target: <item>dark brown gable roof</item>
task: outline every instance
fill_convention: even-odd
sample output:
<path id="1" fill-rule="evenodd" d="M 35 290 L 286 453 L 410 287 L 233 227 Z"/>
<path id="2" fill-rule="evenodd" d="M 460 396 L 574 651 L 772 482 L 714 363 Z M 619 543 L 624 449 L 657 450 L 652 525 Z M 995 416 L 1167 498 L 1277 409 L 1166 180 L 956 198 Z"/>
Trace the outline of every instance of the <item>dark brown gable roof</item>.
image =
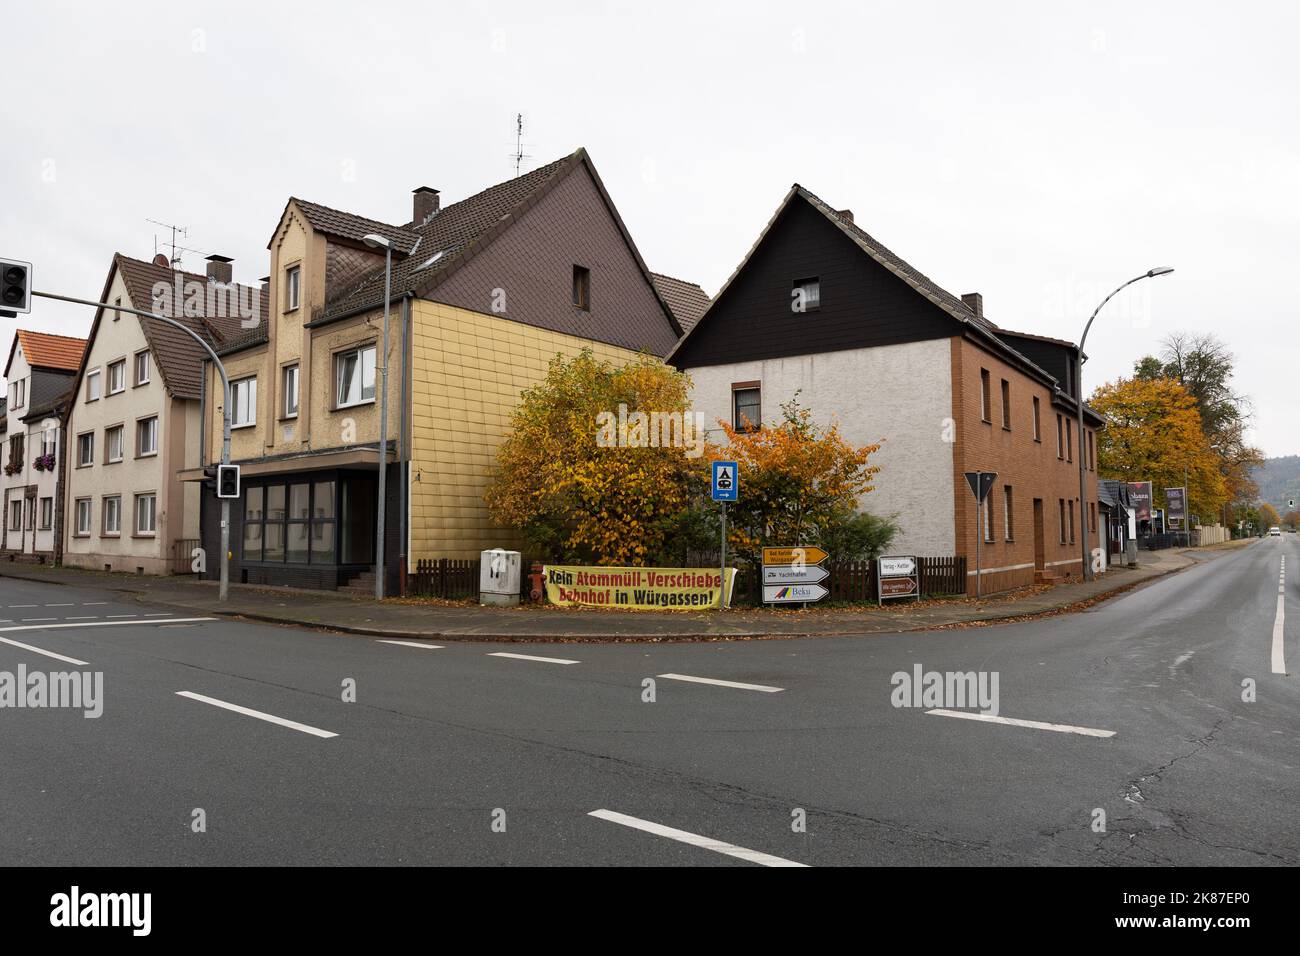
<path id="1" fill-rule="evenodd" d="M 688 332 L 710 306 L 710 298 L 699 285 L 662 274 L 652 272 L 651 276 L 655 286 L 664 300 L 669 306 L 684 332 Z"/>
<path id="2" fill-rule="evenodd" d="M 683 332 L 669 304 L 663 298 L 584 148 L 579 148 L 576 152 L 444 208 L 424 222 L 409 226 L 419 236 L 408 257 L 393 263 L 392 298 L 410 295 L 425 297 L 494 240 L 550 192 L 566 175 L 582 167 L 588 171 L 621 235 L 661 307 L 674 336 Z M 322 315 L 309 324 L 314 325 L 382 305 L 385 268 L 380 267 L 325 306 Z"/>
<path id="3" fill-rule="evenodd" d="M 208 344 L 218 351 L 229 342 L 265 327 L 269 304 L 266 289 L 233 284 L 223 302 L 214 297 L 205 303 L 202 316 L 184 316 L 184 301 L 172 296 L 171 308 L 165 314 L 178 320 L 201 336 Z M 208 355 L 191 337 L 168 325 L 142 317 L 138 319 L 166 389 L 177 398 L 197 400 L 200 396 L 202 365 Z M 127 288 L 132 308 L 147 310 L 155 309 L 154 286 L 161 281 L 174 289 L 176 281 L 200 283 L 206 291 L 209 281 L 206 276 L 183 272 L 124 256 L 119 253 L 114 255 L 113 268 L 119 271 Z M 254 329 L 244 329 L 239 311 L 240 301 L 258 303 L 258 326 Z M 92 340 L 106 310 L 97 314 L 91 336 Z M 111 270 L 104 292 L 112 285 Z"/>
<path id="4" fill-rule="evenodd" d="M 793 201 L 804 200 L 838 228 L 872 259 L 973 333 L 973 338 L 994 352 L 1006 358 L 1040 380 L 1059 388 L 1058 380 L 999 337 L 997 326 L 968 307 L 962 300 L 943 289 L 818 197 L 796 183 L 791 188 L 778 208 L 744 257 L 710 304 L 719 301 L 761 245 L 780 216 Z M 707 309 L 690 331 L 677 344 L 666 360 L 671 364 L 690 337 L 706 323 L 709 313 Z"/>
<path id="5" fill-rule="evenodd" d="M 410 229 L 396 226 L 335 209 L 294 197 L 288 201 L 299 208 L 315 230 L 327 235 L 360 243 L 366 235 L 377 234 L 389 239 L 393 243 L 394 251 L 403 254 L 409 254 L 420 237 Z"/>

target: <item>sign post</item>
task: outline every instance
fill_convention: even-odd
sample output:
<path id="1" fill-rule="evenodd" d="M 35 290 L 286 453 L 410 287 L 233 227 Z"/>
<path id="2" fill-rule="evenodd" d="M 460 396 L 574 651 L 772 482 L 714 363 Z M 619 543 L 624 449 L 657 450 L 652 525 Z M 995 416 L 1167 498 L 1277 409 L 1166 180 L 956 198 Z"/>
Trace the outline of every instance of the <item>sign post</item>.
<path id="1" fill-rule="evenodd" d="M 714 460 L 712 464 L 711 496 L 713 500 L 721 504 L 720 580 L 722 591 L 720 597 L 720 609 L 727 609 L 729 603 L 726 583 L 727 503 L 737 501 L 739 488 L 737 462 Z"/>
<path id="2" fill-rule="evenodd" d="M 827 578 L 829 573 L 822 565 L 831 555 L 820 547 L 769 547 L 763 549 L 763 603 L 806 603 L 819 601 L 830 593 L 828 589 L 819 583 Z"/>
<path id="3" fill-rule="evenodd" d="M 976 557 L 976 582 L 977 598 L 982 597 L 981 550 L 981 543 L 984 533 L 984 520 L 983 511 L 985 501 L 997 477 L 997 473 L 989 472 L 964 472 L 965 477 L 977 502 L 977 512 L 976 545 L 975 549 Z"/>
<path id="4" fill-rule="evenodd" d="M 877 563 L 878 600 L 882 605 L 884 600 L 907 597 L 913 597 L 919 601 L 921 594 L 918 562 L 915 556 L 881 556 Z"/>

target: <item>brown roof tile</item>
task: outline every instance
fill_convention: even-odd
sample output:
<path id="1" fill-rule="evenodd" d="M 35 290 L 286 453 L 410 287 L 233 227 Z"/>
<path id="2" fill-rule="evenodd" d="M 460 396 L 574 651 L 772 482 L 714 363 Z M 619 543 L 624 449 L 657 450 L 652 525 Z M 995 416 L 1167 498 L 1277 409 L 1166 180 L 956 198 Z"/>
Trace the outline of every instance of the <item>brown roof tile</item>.
<path id="1" fill-rule="evenodd" d="M 161 312 L 164 302 L 154 302 L 154 288 L 159 281 L 173 286 L 178 276 L 184 282 L 197 282 L 208 288 L 209 279 L 203 275 L 183 272 L 117 254 L 113 259 L 129 291 L 132 306 L 137 309 L 155 310 L 179 321 L 199 335 L 217 351 L 252 332 L 265 329 L 269 303 L 266 289 L 237 284 L 233 284 L 224 299 L 214 296 L 204 303 L 203 316 L 186 316 L 173 295 L 171 308 Z M 192 338 L 174 327 L 139 316 L 140 323 L 166 387 L 176 398 L 199 399 L 203 362 L 208 355 Z M 257 302 L 258 325 L 246 329 L 240 310 L 241 303 Z"/>
<path id="2" fill-rule="evenodd" d="M 703 315 L 711 303 L 710 298 L 698 284 L 657 273 L 652 272 L 651 276 L 655 286 L 676 317 L 684 332 L 689 330 Z"/>
<path id="3" fill-rule="evenodd" d="M 419 234 L 411 229 L 392 225 L 294 197 L 289 201 L 299 207 L 314 229 L 324 234 L 360 242 L 367 234 L 378 234 L 393 242 L 394 250 L 403 254 L 409 254 L 419 238 Z"/>

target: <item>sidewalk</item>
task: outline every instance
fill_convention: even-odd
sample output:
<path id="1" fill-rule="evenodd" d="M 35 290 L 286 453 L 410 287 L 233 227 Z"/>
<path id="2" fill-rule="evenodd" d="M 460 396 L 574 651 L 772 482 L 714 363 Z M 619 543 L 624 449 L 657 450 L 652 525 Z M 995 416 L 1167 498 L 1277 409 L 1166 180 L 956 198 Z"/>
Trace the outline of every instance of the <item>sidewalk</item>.
<path id="1" fill-rule="evenodd" d="M 499 608 L 359 599 L 322 591 L 231 584 L 228 602 L 218 603 L 216 584 L 179 577 L 148 577 L 13 563 L 0 566 L 0 577 L 119 592 L 144 604 L 192 614 L 211 614 L 364 635 L 409 639 L 535 641 L 667 641 L 864 634 L 957 627 L 1078 610 L 1116 594 L 1223 554 L 1225 549 L 1208 548 L 1179 551 L 1141 552 L 1139 568 L 1110 570 L 1094 582 L 1037 587 L 982 599 L 951 599 L 895 603 L 882 608 L 783 610 L 753 609 L 699 612 L 619 612 L 534 606 Z"/>

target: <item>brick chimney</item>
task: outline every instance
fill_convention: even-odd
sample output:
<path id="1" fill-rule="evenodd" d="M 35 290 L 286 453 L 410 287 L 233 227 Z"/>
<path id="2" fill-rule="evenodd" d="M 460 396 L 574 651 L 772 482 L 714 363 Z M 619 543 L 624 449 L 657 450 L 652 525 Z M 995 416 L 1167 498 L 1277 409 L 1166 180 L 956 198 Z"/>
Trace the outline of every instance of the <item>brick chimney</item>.
<path id="1" fill-rule="evenodd" d="M 208 266 L 206 272 L 209 280 L 223 284 L 231 284 L 233 276 L 232 258 L 215 254 L 207 257 Z"/>
<path id="2" fill-rule="evenodd" d="M 413 190 L 413 224 L 419 225 L 426 221 L 430 216 L 438 212 L 440 208 L 439 190 L 424 185 Z"/>
<path id="3" fill-rule="evenodd" d="M 854 215 L 852 210 L 848 209 L 844 209 L 836 212 L 837 216 L 851 224 L 854 223 Z"/>
<path id="4" fill-rule="evenodd" d="M 983 317 L 983 303 L 982 294 L 978 293 L 968 293 L 962 295 L 961 299 L 964 304 L 974 312 L 977 317 Z"/>

